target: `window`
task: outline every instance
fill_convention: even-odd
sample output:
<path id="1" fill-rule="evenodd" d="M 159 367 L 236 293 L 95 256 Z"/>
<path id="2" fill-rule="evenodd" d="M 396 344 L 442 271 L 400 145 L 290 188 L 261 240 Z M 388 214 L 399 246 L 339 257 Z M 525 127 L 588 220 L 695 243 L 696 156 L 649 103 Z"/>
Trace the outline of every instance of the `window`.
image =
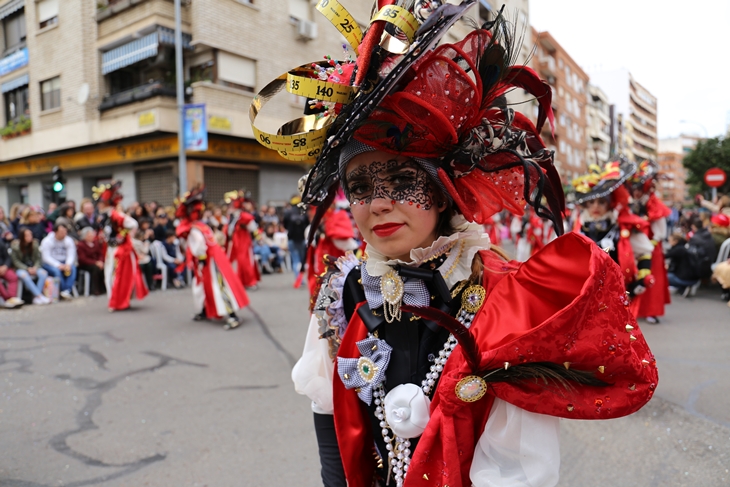
<path id="1" fill-rule="evenodd" d="M 61 103 L 61 92 L 60 77 L 57 77 L 41 82 L 41 109 L 44 111 L 60 107 Z"/>
<path id="2" fill-rule="evenodd" d="M 58 12 L 59 0 L 42 0 L 37 3 L 37 13 L 39 25 L 41 29 L 58 23 Z"/>
<path id="3" fill-rule="evenodd" d="M 311 20 L 310 5 L 308 0 L 289 0 L 289 14 L 291 19 L 297 22 L 300 21 L 307 21 Z"/>
<path id="4" fill-rule="evenodd" d="M 214 66 L 214 62 L 212 59 L 191 67 L 190 70 L 190 80 L 192 83 L 200 81 L 213 81 Z"/>
<path id="5" fill-rule="evenodd" d="M 24 10 L 22 9 L 6 17 L 2 20 L 3 36 L 5 50 L 6 54 L 12 52 L 25 46 L 26 36 L 26 27 Z"/>
<path id="6" fill-rule="evenodd" d="M 256 85 L 256 61 L 222 51 L 218 51 L 217 60 L 217 67 L 218 83 L 222 85 L 243 90 L 253 93 Z"/>
<path id="7" fill-rule="evenodd" d="M 19 120 L 21 116 L 28 117 L 29 115 L 29 103 L 28 86 L 26 85 L 7 92 L 3 94 L 5 111 L 5 118 L 6 124 Z"/>

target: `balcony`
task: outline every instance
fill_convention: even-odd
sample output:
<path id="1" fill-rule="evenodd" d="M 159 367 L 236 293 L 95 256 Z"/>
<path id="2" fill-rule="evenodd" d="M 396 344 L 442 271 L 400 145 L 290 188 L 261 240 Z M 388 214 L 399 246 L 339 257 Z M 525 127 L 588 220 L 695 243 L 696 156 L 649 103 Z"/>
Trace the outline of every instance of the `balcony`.
<path id="1" fill-rule="evenodd" d="M 98 108 L 101 111 L 107 110 L 116 107 L 144 100 L 158 96 L 172 97 L 176 97 L 176 90 L 174 84 L 165 83 L 161 81 L 154 81 L 143 85 L 114 94 L 105 96 Z"/>

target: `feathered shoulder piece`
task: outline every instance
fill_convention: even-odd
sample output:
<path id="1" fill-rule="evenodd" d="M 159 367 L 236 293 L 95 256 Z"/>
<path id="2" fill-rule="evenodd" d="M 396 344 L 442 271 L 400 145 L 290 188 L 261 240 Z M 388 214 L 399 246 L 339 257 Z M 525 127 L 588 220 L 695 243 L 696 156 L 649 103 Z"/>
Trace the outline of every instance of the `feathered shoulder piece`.
<path id="1" fill-rule="evenodd" d="M 205 185 L 198 185 L 185 194 L 181 198 L 177 198 L 173 201 L 176 207 L 176 217 L 182 219 L 187 219 L 196 220 L 200 219 L 205 208 Z"/>

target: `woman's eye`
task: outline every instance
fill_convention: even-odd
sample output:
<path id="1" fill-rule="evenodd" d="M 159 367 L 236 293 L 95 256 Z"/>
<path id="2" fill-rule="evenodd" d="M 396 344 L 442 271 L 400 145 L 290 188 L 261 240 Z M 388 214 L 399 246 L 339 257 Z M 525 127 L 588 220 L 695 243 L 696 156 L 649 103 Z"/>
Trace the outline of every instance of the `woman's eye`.
<path id="1" fill-rule="evenodd" d="M 348 190 L 351 195 L 356 196 L 362 196 L 368 193 L 370 190 L 369 186 L 365 184 L 358 184 L 350 186 Z"/>

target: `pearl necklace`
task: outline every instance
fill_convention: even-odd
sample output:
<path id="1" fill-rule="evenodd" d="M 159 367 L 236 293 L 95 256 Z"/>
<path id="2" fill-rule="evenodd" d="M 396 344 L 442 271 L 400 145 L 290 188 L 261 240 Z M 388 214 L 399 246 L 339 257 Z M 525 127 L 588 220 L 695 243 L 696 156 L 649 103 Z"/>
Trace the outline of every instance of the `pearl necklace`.
<path id="1" fill-rule="evenodd" d="M 410 464 L 411 444 L 409 440 L 395 435 L 391 436 L 391 431 L 385 416 L 384 405 L 384 399 L 386 395 L 383 382 L 373 389 L 373 396 L 376 407 L 375 412 L 388 453 L 388 478 L 385 483 L 389 483 L 391 471 L 393 472 L 397 487 L 402 487 Z M 486 293 L 483 287 L 476 285 L 471 285 L 464 292 L 462 296 L 462 305 L 456 319 L 468 329 L 484 300 Z M 443 347 L 420 386 L 426 396 L 430 395 L 448 359 L 458 343 L 454 335 L 450 333 Z"/>

